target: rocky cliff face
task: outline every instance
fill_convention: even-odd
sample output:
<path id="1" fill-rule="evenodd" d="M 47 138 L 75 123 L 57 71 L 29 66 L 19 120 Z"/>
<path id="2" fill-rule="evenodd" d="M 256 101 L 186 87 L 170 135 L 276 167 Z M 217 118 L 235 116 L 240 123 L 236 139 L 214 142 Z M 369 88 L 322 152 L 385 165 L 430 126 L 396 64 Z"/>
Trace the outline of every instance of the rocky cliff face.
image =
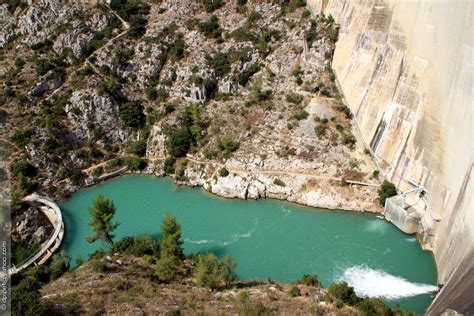
<path id="1" fill-rule="evenodd" d="M 411 189 L 413 183 L 427 188 L 425 221 L 420 225 L 425 232 L 424 245 L 434 250 L 439 272 L 439 283 L 446 283 L 445 288 L 436 299 L 430 312 L 435 313 L 450 307 L 462 312 L 474 307 L 461 299 L 456 301 L 444 296 L 457 277 L 472 268 L 466 262 L 473 262 L 474 218 L 472 199 L 469 194 L 472 190 L 472 119 L 473 81 L 472 53 L 474 48 L 473 31 L 473 4 L 465 1 L 373 1 L 316 0 L 308 2 L 313 11 L 332 15 L 341 26 L 332 66 L 336 73 L 347 102 L 354 114 L 364 140 L 374 153 L 386 176 L 403 191 Z M 470 277 L 459 280 L 467 288 L 474 280 Z"/>

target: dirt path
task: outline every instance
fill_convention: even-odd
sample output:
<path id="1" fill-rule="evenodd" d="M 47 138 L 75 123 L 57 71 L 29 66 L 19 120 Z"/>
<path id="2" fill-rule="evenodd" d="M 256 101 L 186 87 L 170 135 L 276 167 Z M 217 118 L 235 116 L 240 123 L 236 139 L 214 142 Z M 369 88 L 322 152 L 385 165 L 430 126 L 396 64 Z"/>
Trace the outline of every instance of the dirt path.
<path id="1" fill-rule="evenodd" d="M 119 38 L 126 34 L 128 32 L 129 28 L 130 27 L 128 23 L 121 18 L 117 13 L 108 6 L 106 6 L 122 23 L 122 24 L 125 29 L 125 30 L 108 41 L 102 46 L 96 50 L 89 56 L 87 57 L 82 66 L 77 69 L 77 70 L 73 72 L 76 73 L 87 65 L 89 65 L 93 68 L 96 73 L 100 75 L 100 71 L 94 64 L 90 62 L 90 58 L 95 55 L 96 55 L 110 45 Z M 53 97 L 53 96 L 64 88 L 67 84 L 68 80 L 70 76 L 68 76 L 64 82 L 48 96 L 44 99 L 48 100 Z"/>
<path id="2" fill-rule="evenodd" d="M 250 174 L 263 174 L 275 176 L 300 176 L 307 177 L 319 180 L 327 180 L 331 181 L 342 182 L 342 178 L 338 178 L 314 173 L 302 171 L 294 170 L 279 170 L 259 169 L 249 170 L 243 169 L 227 168 L 230 173 L 241 174 L 247 175 Z M 184 157 L 185 160 L 198 164 L 211 165 L 215 167 L 220 168 L 225 167 L 225 164 L 216 161 L 200 160 L 193 157 Z M 85 174 L 89 175 L 91 171 L 98 167 L 105 165 L 116 158 L 111 159 L 92 166 L 86 169 L 82 170 Z M 368 183 L 356 181 L 346 180 L 350 184 L 370 186 L 378 187 L 380 185 L 376 183 Z M 155 157 L 153 158 L 147 158 L 149 162 L 154 162 L 158 160 L 165 160 L 167 157 Z M 126 158 L 132 156 L 124 156 L 120 158 Z M 61 180 L 59 183 L 63 182 L 65 180 Z"/>

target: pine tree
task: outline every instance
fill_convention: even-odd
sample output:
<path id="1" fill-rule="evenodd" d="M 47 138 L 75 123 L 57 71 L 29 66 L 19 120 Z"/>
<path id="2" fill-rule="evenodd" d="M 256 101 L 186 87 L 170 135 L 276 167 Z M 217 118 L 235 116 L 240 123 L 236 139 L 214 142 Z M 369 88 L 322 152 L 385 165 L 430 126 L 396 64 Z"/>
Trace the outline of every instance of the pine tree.
<path id="1" fill-rule="evenodd" d="M 184 258 L 182 246 L 183 242 L 181 239 L 181 228 L 175 217 L 168 213 L 166 213 L 161 226 L 163 237 L 160 244 L 160 255 L 155 273 L 161 282 L 168 282 L 174 279 L 180 268 L 182 259 Z"/>
<path id="2" fill-rule="evenodd" d="M 223 260 L 223 276 L 226 283 L 228 285 L 233 281 L 237 280 L 236 271 L 237 264 L 235 260 L 232 256 L 226 255 Z"/>
<path id="3" fill-rule="evenodd" d="M 174 255 L 180 259 L 184 258 L 182 244 L 184 243 L 181 239 L 181 227 L 176 218 L 169 213 L 166 213 L 162 221 L 161 229 L 163 234 L 163 238 L 161 242 L 161 253 L 165 252 L 166 254 L 170 255 Z"/>
<path id="4" fill-rule="evenodd" d="M 85 238 L 90 243 L 100 240 L 104 243 L 107 243 L 110 247 L 113 243 L 113 239 L 116 235 L 113 235 L 113 231 L 118 227 L 119 223 L 112 223 L 113 216 L 115 215 L 116 208 L 113 201 L 99 194 L 94 200 L 91 208 L 89 208 L 89 212 L 93 219 L 89 224 L 91 227 L 94 234 Z"/>

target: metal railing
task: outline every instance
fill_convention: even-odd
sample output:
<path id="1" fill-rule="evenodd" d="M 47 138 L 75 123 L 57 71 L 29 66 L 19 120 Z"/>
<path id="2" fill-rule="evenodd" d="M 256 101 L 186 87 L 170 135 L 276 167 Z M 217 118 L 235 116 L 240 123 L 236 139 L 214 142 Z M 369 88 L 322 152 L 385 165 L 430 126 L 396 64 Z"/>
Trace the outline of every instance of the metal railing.
<path id="1" fill-rule="evenodd" d="M 34 193 L 24 198 L 25 201 L 32 202 L 36 202 L 42 204 L 55 215 L 55 219 L 52 223 L 54 227 L 54 231 L 48 241 L 42 245 L 40 250 L 36 254 L 32 255 L 27 259 L 18 267 L 13 266 L 9 270 L 9 274 L 14 274 L 24 269 L 32 264 L 42 257 L 54 243 L 59 242 L 59 245 L 62 241 L 64 229 L 64 225 L 61 211 L 57 204 L 53 201 L 45 197 L 41 197 Z M 57 240 L 59 236 L 60 240 L 58 242 Z"/>

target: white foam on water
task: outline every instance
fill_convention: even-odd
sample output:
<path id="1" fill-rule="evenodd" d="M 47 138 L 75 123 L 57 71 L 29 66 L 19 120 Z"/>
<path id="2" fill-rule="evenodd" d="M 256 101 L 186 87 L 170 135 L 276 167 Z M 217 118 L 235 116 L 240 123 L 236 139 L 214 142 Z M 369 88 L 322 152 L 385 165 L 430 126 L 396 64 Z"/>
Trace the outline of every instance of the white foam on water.
<path id="1" fill-rule="evenodd" d="M 365 231 L 369 232 L 382 233 L 386 230 L 388 226 L 387 225 L 383 220 L 372 220 L 368 222 L 365 228 Z"/>
<path id="2" fill-rule="evenodd" d="M 288 209 L 283 206 L 281 206 L 281 210 L 285 213 L 292 213 L 292 210 Z"/>
<path id="3" fill-rule="evenodd" d="M 258 220 L 255 220 L 254 226 L 253 227 L 250 231 L 241 233 L 235 233 L 232 235 L 232 239 L 230 241 L 226 241 L 219 243 L 223 246 L 226 246 L 230 244 L 232 244 L 238 241 L 239 239 L 244 238 L 250 238 L 256 229 L 258 225 Z"/>
<path id="4" fill-rule="evenodd" d="M 438 290 L 437 286 L 426 284 L 411 282 L 401 277 L 395 276 L 380 270 L 375 270 L 365 266 L 354 266 L 345 270 L 343 274 L 339 279 L 338 282 L 346 281 L 349 286 L 353 287 L 357 295 L 362 297 L 366 296 L 371 297 L 383 297 L 387 299 L 396 299 L 415 296 L 423 294 L 427 294 L 432 292 Z"/>
<path id="5" fill-rule="evenodd" d="M 213 243 L 216 241 L 212 240 L 196 240 L 184 239 L 185 242 L 188 242 L 194 244 L 204 244 Z"/>
<path id="6" fill-rule="evenodd" d="M 415 242 L 418 240 L 414 237 L 412 238 L 407 238 L 406 241 L 411 242 Z"/>

